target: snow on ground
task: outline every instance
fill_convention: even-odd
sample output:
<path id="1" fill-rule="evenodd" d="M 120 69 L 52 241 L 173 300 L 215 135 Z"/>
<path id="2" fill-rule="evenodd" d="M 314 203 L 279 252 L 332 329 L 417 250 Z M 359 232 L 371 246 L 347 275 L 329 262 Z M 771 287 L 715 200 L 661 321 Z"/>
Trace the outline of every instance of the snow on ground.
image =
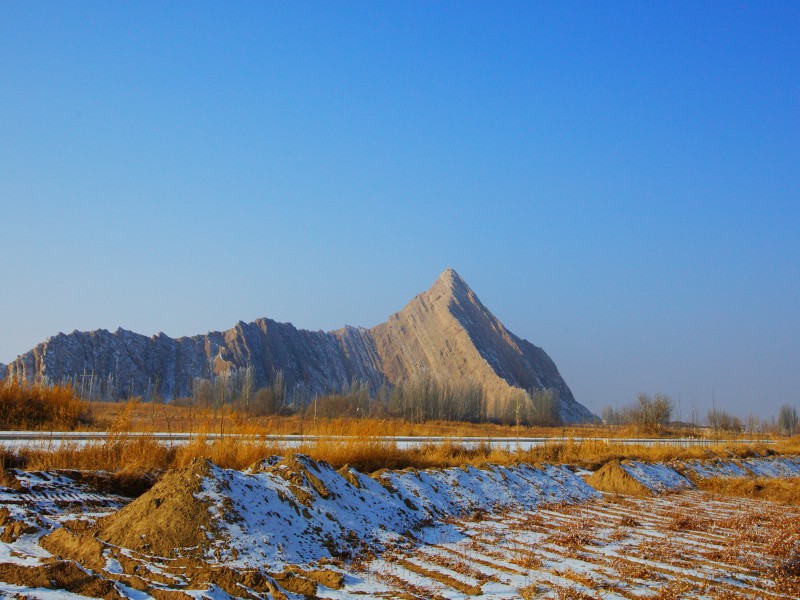
<path id="1" fill-rule="evenodd" d="M 764 458 L 748 458 L 743 461 L 744 466 L 755 475 L 761 477 L 796 477 L 800 476 L 800 458 L 796 457 L 768 457 Z"/>
<path id="2" fill-rule="evenodd" d="M 726 478 L 745 477 L 749 476 L 750 472 L 737 461 L 720 459 L 711 461 L 703 460 L 693 460 L 684 462 L 683 465 L 689 474 L 695 477 L 703 479 L 705 478 L 720 477 Z"/>
<path id="3" fill-rule="evenodd" d="M 7 477 L 13 480 L 14 485 L 10 487 L 0 485 L 0 509 L 8 512 L 6 519 L 10 523 L 19 523 L 19 537 L 0 542 L 0 563 L 13 563 L 31 566 L 39 563 L 40 559 L 51 556 L 37 543 L 41 537 L 61 526 L 65 521 L 82 520 L 93 522 L 98 518 L 113 513 L 131 500 L 114 494 L 100 493 L 89 486 L 64 474 L 41 472 L 28 472 L 16 470 L 6 470 Z"/>
<path id="4" fill-rule="evenodd" d="M 659 595 L 664 598 L 797 598 L 799 579 L 777 575 L 787 559 L 775 550 L 770 532 L 800 518 L 800 510 L 744 500 L 714 501 L 699 491 L 686 492 L 645 499 L 615 498 L 529 510 L 500 512 L 477 523 L 462 519 L 452 523 L 461 535 L 435 544 L 390 550 L 352 572 L 343 590 L 323 590 L 319 597 L 332 598 L 373 597 L 440 598 L 464 598 L 467 593 L 476 598 L 632 598 Z M 798 529 L 791 525 L 784 533 Z"/>
<path id="5" fill-rule="evenodd" d="M 688 489 L 694 487 L 690 481 L 668 465 L 657 463 L 649 464 L 636 461 L 624 461 L 621 465 L 624 470 L 635 479 L 653 492 L 659 493 L 670 490 Z"/>
<path id="6" fill-rule="evenodd" d="M 756 476 L 773 478 L 800 477 L 800 457 L 786 456 L 768 456 L 764 457 L 752 457 L 740 460 L 729 459 L 703 460 L 686 461 L 680 464 L 695 477 L 702 478 L 722 477 L 723 478 Z"/>
<path id="7" fill-rule="evenodd" d="M 325 558 L 356 555 L 358 551 L 384 547 L 439 519 L 477 511 L 486 512 L 506 507 L 532 509 L 543 503 L 582 501 L 599 496 L 591 487 L 565 467 L 548 466 L 541 469 L 525 465 L 479 469 L 472 467 L 422 471 L 386 471 L 373 478 L 352 470 L 343 475 L 326 464 L 299 455 L 287 464 L 273 460 L 254 470 L 244 472 L 213 467 L 211 475 L 205 479 L 200 497 L 214 507 L 215 525 L 221 533 L 212 552 L 219 552 L 237 566 L 305 564 Z"/>
<path id="8" fill-rule="evenodd" d="M 62 590 L 55 590 L 44 588 L 32 588 L 8 584 L 0 582 L 0 599 L 17 600 L 22 598 L 26 599 L 51 600 L 92 600 L 87 596 L 81 595 Z"/>
<path id="9" fill-rule="evenodd" d="M 695 477 L 800 476 L 800 460 L 796 457 L 756 457 L 743 460 L 688 461 L 671 465 L 623 461 L 624 470 L 654 492 L 681 491 L 642 499 L 598 494 L 570 467 L 517 465 L 378 472 L 371 477 L 351 469 L 338 471 L 301 455 L 287 459 L 274 457 L 244 472 L 210 466 L 197 496 L 208 504 L 214 526 L 206 559 L 210 566 L 277 572 L 296 564 L 308 569 L 323 566 L 345 576 L 340 590 L 318 584 L 316 595 L 323 598 L 382 597 L 429 598 L 629 598 L 642 596 L 768 598 L 800 597 L 800 575 L 792 565 L 800 549 L 800 509 L 741 499 L 718 500 L 700 492 L 679 471 Z M 0 563 L 32 566 L 51 556 L 37 544 L 40 538 L 65 522 L 78 519 L 93 521 L 122 507 L 129 499 L 100 492 L 64 474 L 12 472 L 17 486 L 0 488 L 0 509 L 7 509 L 9 518 L 31 527 L 14 540 L 0 543 Z M 155 559 L 107 546 L 102 577 L 117 581 L 116 589 L 123 597 L 135 599 L 152 597 L 119 581 L 136 562 L 138 576 L 163 591 L 180 587 L 188 597 L 229 599 L 231 592 L 209 582 L 187 587 L 187 578 L 166 559 Z M 64 591 L 24 588 L 0 582 L 0 597 L 82 598 Z M 248 597 L 269 597 L 265 591 Z"/>

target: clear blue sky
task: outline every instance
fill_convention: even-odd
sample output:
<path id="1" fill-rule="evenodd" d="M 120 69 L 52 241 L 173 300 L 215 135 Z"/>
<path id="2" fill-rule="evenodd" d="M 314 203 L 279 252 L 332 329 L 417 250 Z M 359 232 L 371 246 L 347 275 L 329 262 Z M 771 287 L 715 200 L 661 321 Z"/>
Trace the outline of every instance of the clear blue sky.
<path id="1" fill-rule="evenodd" d="M 145 334 L 191 335 L 266 316 L 314 330 L 379 323 L 431 284 L 443 268 L 453 266 L 508 328 L 550 352 L 578 400 L 594 410 L 630 402 L 638 391 L 666 392 L 687 408 L 693 396 L 705 412 L 714 388 L 718 404 L 740 414 L 772 414 L 784 402 L 800 405 L 800 4 L 796 2 L 525 2 L 201 3 L 179 2 L 4 2 L 0 4 L 0 359 L 8 362 L 55 332 L 123 326 Z"/>

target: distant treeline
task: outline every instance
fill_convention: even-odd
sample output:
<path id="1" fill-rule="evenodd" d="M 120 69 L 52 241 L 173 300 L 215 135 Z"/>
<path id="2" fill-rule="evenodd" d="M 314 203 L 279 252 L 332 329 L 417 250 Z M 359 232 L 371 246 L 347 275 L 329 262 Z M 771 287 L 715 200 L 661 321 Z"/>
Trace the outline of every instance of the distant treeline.
<path id="1" fill-rule="evenodd" d="M 268 387 L 255 388 L 252 366 L 227 372 L 212 379 L 196 378 L 193 382 L 191 396 L 175 399 L 173 403 L 208 408 L 228 406 L 254 415 L 304 415 L 325 418 L 353 417 L 400 418 L 412 422 L 436 420 L 551 426 L 561 424 L 559 399 L 554 391 L 549 389 L 527 391 L 513 388 L 502 398 L 490 397 L 482 385 L 469 379 L 456 380 L 423 372 L 408 378 L 393 386 L 383 385 L 375 391 L 365 382 L 354 380 L 340 391 L 324 394 L 310 394 L 301 384 L 287 389 L 283 375 L 279 370 Z"/>
<path id="2" fill-rule="evenodd" d="M 426 371 L 410 377 L 392 386 L 385 383 L 377 389 L 373 389 L 366 382 L 353 380 L 342 389 L 323 394 L 315 394 L 302 384 L 288 385 L 281 370 L 273 373 L 267 386 L 257 387 L 254 367 L 248 366 L 213 375 L 209 378 L 194 378 L 188 396 L 168 399 L 162 395 L 162 382 L 157 378 L 150 380 L 143 394 L 124 393 L 120 398 L 112 375 L 102 378 L 90 372 L 73 376 L 57 383 L 45 379 L 40 385 L 70 388 L 80 400 L 111 402 L 139 398 L 146 402 L 162 403 L 168 400 L 177 405 L 190 405 L 202 408 L 228 407 L 257 416 L 278 415 L 316 414 L 321 417 L 375 417 L 401 418 L 411 422 L 440 420 L 516 425 L 561 426 L 559 397 L 554 390 L 510 388 L 501 394 L 491 394 L 479 383 L 468 378 L 456 379 L 435 375 Z"/>
<path id="3" fill-rule="evenodd" d="M 709 410 L 704 419 L 694 416 L 692 425 L 705 426 L 717 431 L 736 433 L 779 433 L 783 435 L 792 435 L 800 432 L 800 425 L 796 408 L 785 403 L 780 409 L 778 415 L 765 419 L 751 414 L 744 420 L 720 408 L 715 407 Z M 641 392 L 634 403 L 618 409 L 607 405 L 601 412 L 602 422 L 611 425 L 629 425 L 643 430 L 655 432 L 665 429 L 670 425 L 682 425 L 678 414 L 678 423 L 673 422 L 674 404 L 670 398 L 659 393 L 652 396 Z"/>

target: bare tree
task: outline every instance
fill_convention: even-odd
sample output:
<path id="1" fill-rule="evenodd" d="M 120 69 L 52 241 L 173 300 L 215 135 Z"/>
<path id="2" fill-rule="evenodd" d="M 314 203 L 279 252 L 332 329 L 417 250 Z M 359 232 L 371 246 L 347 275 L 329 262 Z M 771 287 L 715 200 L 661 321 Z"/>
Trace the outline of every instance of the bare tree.
<path id="1" fill-rule="evenodd" d="M 796 408 L 785 403 L 780 409 L 778 416 L 778 428 L 781 433 L 785 435 L 793 435 L 797 429 L 798 421 L 798 417 Z"/>

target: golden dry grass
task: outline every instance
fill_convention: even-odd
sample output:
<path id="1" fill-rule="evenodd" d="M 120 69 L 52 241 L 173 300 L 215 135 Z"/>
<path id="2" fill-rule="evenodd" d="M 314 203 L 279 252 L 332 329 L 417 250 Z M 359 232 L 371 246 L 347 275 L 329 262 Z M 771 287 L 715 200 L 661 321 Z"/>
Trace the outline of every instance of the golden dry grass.
<path id="1" fill-rule="evenodd" d="M 776 445 L 778 452 L 782 454 L 800 454 L 800 435 L 792 437 L 779 439 Z"/>
<path id="2" fill-rule="evenodd" d="M 675 459 L 726 457 L 745 457 L 766 451 L 768 447 L 760 445 L 720 445 L 708 447 L 625 445 L 614 441 L 615 436 L 630 434 L 626 429 L 611 430 L 594 426 L 563 428 L 519 428 L 488 424 L 433 422 L 418 424 L 393 420 L 361 419 L 312 419 L 296 417 L 253 417 L 230 411 L 202 410 L 190 407 L 132 401 L 125 403 L 92 403 L 89 407 L 95 417 L 94 428 L 111 432 L 105 440 L 82 445 L 67 442 L 10 452 L 0 448 L 0 457 L 4 465 L 15 465 L 34 470 L 51 469 L 103 470 L 126 475 L 153 473 L 187 465 L 196 458 L 207 458 L 222 467 L 241 469 L 269 456 L 300 452 L 338 467 L 348 464 L 364 472 L 372 472 L 382 468 L 439 468 L 469 465 L 528 463 L 533 464 L 573 464 L 595 469 L 614 459 L 633 459 L 652 462 L 665 462 Z M 482 443 L 463 444 L 451 441 L 402 448 L 386 435 L 461 437 L 507 437 L 509 441 L 505 449 Z M 147 433 L 156 432 L 190 432 L 195 437 L 187 444 L 168 448 Z M 514 442 L 517 437 L 550 437 L 566 437 L 526 450 L 518 450 Z M 54 394 L 58 391 L 73 411 L 54 414 L 78 414 L 75 409 L 87 409 L 68 388 L 44 388 Z M 298 447 L 289 447 L 267 437 L 275 434 L 299 434 L 305 436 Z M 781 452 L 800 452 L 800 437 L 780 443 Z M 221 432 L 237 436 L 217 439 L 210 436 Z M 602 437 L 598 440 L 577 440 L 572 438 Z"/>
<path id="3" fill-rule="evenodd" d="M 0 381 L 0 428 L 9 430 L 39 430 L 48 429 L 67 430 L 91 423 L 91 415 L 88 405 L 79 399 L 72 388 L 68 386 L 48 386 L 13 380 Z"/>
<path id="4" fill-rule="evenodd" d="M 779 479 L 775 478 L 710 478 L 697 481 L 698 488 L 704 491 L 718 495 L 742 497 L 754 499 L 766 500 L 783 504 L 800 504 L 800 478 Z"/>
<path id="5" fill-rule="evenodd" d="M 295 447 L 289 447 L 257 433 L 246 432 L 234 437 L 213 438 L 201 432 L 188 443 L 169 447 L 147 434 L 136 435 L 117 429 L 104 440 L 81 445 L 65 442 L 48 447 L 35 446 L 4 454 L 4 463 L 32 470 L 70 469 L 89 470 L 103 470 L 122 474 L 157 473 L 171 468 L 186 466 L 197 458 L 207 458 L 221 467 L 243 469 L 269 456 L 302 453 L 327 462 L 337 468 L 347 464 L 363 472 L 372 472 L 384 468 L 440 468 L 491 464 L 506 465 L 519 463 L 536 464 L 572 464 L 595 468 L 610 460 L 627 458 L 652 462 L 661 462 L 675 459 L 706 458 L 736 455 L 749 456 L 764 450 L 751 446 L 689 447 L 651 447 L 598 442 L 558 442 L 522 450 L 493 447 L 488 444 L 464 445 L 448 441 L 401 448 L 393 441 L 381 438 L 377 429 L 373 435 L 347 435 L 336 438 L 307 439 Z M 125 425 L 123 419 L 116 425 Z"/>
<path id="6" fill-rule="evenodd" d="M 583 438 L 587 437 L 612 438 L 650 437 L 673 438 L 689 436 L 710 436 L 710 432 L 703 429 L 680 428 L 664 429 L 656 434 L 646 432 L 631 426 L 580 425 L 541 427 L 443 421 L 431 421 L 415 423 L 401 419 L 349 418 L 315 418 L 304 415 L 282 416 L 255 416 L 235 411 L 226 406 L 225 411 L 171 404 L 153 404 L 135 401 L 123 403 L 91 402 L 90 408 L 95 420 L 94 429 L 105 430 L 118 419 L 121 413 L 128 411 L 130 418 L 129 431 L 150 432 L 241 432 L 243 426 L 250 433 L 281 435 L 371 435 L 377 430 L 384 435 L 409 436 L 476 437 L 495 437 L 514 438 L 544 437 Z M 750 437 L 725 433 L 724 438 Z"/>

